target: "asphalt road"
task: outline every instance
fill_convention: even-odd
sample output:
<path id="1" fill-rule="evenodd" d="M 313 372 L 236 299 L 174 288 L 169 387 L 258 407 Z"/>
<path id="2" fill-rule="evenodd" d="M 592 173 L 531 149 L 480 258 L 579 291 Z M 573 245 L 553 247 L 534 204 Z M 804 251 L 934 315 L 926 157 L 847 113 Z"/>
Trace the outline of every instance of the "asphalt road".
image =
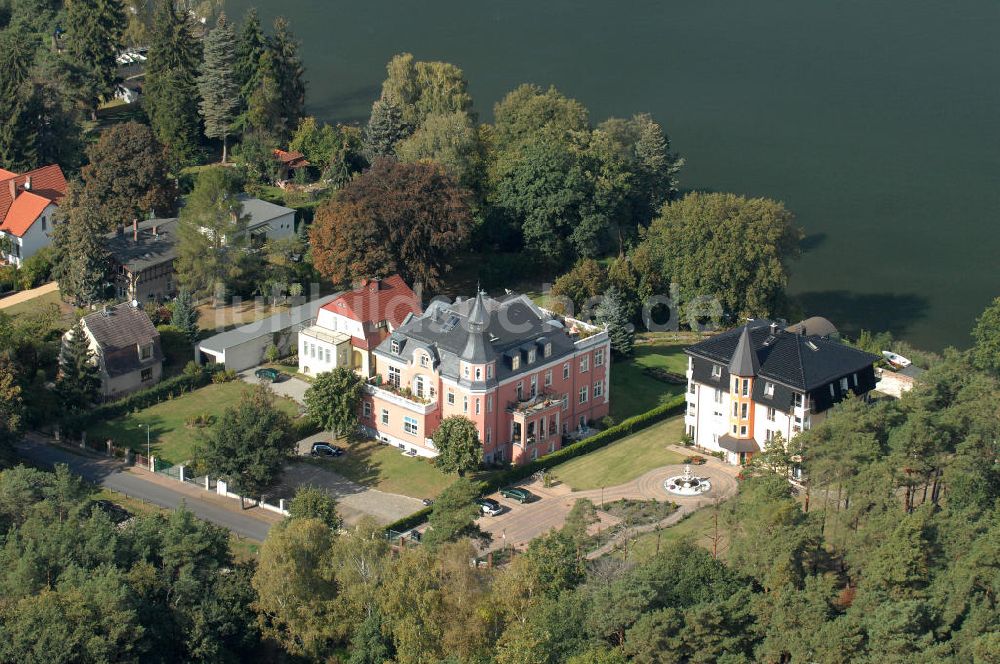
<path id="1" fill-rule="evenodd" d="M 79 455 L 51 445 L 29 434 L 16 448 L 20 456 L 40 465 L 51 466 L 62 463 L 88 481 L 165 508 L 174 509 L 184 503 L 187 509 L 200 518 L 226 528 L 238 535 L 259 541 L 264 540 L 273 521 L 256 517 L 249 513 L 238 512 L 238 504 L 234 502 L 234 510 L 215 503 L 215 497 L 197 488 L 178 483 L 176 488 L 157 480 L 145 479 L 140 475 L 126 470 L 123 465 L 115 460 Z M 198 496 L 199 491 L 206 497 Z"/>

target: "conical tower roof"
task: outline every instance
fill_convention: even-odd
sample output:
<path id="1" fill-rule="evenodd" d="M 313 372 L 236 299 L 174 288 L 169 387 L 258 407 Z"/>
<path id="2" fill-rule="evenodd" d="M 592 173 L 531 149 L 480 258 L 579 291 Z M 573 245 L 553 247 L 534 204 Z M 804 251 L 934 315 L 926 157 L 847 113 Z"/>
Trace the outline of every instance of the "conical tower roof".
<path id="1" fill-rule="evenodd" d="M 482 291 L 478 291 L 474 302 L 467 319 L 468 327 L 468 335 L 466 343 L 460 356 L 465 361 L 475 363 L 483 363 L 489 361 L 493 356 L 492 348 L 487 339 L 485 330 L 489 319 L 489 314 Z"/>
<path id="2" fill-rule="evenodd" d="M 487 322 L 488 313 L 483 298 L 483 292 L 478 290 L 475 301 L 468 317 L 469 327 L 475 331 L 480 331 L 484 329 Z"/>
<path id="3" fill-rule="evenodd" d="M 730 361 L 728 369 L 731 375 L 743 377 L 748 377 L 755 376 L 759 369 L 759 362 L 756 353 L 753 348 L 748 325 L 745 325 L 742 331 L 738 343 Z"/>

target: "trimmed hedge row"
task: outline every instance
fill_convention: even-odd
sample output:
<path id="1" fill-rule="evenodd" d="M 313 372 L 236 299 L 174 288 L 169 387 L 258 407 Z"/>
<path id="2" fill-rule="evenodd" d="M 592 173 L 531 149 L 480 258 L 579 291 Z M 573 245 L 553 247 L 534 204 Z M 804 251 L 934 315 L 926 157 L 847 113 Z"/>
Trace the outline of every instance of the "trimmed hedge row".
<path id="1" fill-rule="evenodd" d="M 166 400 L 171 397 L 202 387 L 210 383 L 214 374 L 222 369 L 221 365 L 212 364 L 205 367 L 195 374 L 183 374 L 166 379 L 147 389 L 132 393 L 119 400 L 99 405 L 66 421 L 65 426 L 68 430 L 79 432 L 97 422 L 115 419 L 136 410 L 141 410 Z"/>
<path id="2" fill-rule="evenodd" d="M 548 469 L 574 458 L 598 449 L 670 417 L 683 412 L 686 406 L 686 395 L 682 394 L 655 408 L 627 419 L 593 436 L 569 445 L 563 448 L 529 463 L 496 473 L 481 483 L 481 490 L 484 495 L 529 477 L 538 471 Z M 427 507 L 386 526 L 387 530 L 405 531 L 426 521 L 432 508 Z"/>

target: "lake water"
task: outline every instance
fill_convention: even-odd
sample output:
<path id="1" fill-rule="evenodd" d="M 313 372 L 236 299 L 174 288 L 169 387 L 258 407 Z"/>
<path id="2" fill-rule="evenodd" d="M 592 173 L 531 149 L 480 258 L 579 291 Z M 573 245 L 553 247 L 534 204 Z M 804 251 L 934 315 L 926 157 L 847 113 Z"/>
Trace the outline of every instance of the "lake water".
<path id="1" fill-rule="evenodd" d="M 385 63 L 395 52 L 410 51 L 419 59 L 451 61 L 465 71 L 482 118 L 489 119 L 493 104 L 518 83 L 552 84 L 588 105 L 594 121 L 647 110 L 666 126 L 676 149 L 687 159 L 682 186 L 774 197 L 793 208 L 806 232 L 806 253 L 794 267 L 791 288 L 809 314 L 826 315 L 844 330 L 888 329 L 923 347 L 966 346 L 973 319 L 1000 290 L 1000 4 L 995 0 L 646 0 L 619 3 L 591 0 L 507 0 L 500 2 L 437 0 L 343 2 L 339 0 L 227 0 L 227 11 L 236 20 L 248 6 L 256 5 L 265 21 L 283 13 L 301 41 L 308 72 L 308 111 L 328 121 L 364 120 L 383 80 Z"/>

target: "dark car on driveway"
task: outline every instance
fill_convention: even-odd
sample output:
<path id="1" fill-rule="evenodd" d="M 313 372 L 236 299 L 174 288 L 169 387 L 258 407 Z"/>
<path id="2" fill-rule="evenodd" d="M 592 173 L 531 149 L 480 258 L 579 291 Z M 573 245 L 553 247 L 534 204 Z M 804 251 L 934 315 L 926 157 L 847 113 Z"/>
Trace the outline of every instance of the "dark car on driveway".
<path id="1" fill-rule="evenodd" d="M 344 453 L 344 449 L 338 446 L 327 443 L 313 443 L 309 455 L 314 456 L 339 457 Z"/>
<path id="2" fill-rule="evenodd" d="M 497 516 L 502 512 L 503 508 L 497 501 L 489 498 L 481 498 L 476 500 L 476 502 L 479 506 L 482 513 L 491 516 Z"/>
<path id="3" fill-rule="evenodd" d="M 517 487 L 507 487 L 500 490 L 500 496 L 514 500 L 521 503 L 527 503 L 534 497 L 533 494 L 525 489 Z"/>
<path id="4" fill-rule="evenodd" d="M 282 374 L 277 369 L 265 367 L 256 370 L 254 374 L 257 379 L 261 381 L 272 382 L 279 382 L 282 376 Z"/>

